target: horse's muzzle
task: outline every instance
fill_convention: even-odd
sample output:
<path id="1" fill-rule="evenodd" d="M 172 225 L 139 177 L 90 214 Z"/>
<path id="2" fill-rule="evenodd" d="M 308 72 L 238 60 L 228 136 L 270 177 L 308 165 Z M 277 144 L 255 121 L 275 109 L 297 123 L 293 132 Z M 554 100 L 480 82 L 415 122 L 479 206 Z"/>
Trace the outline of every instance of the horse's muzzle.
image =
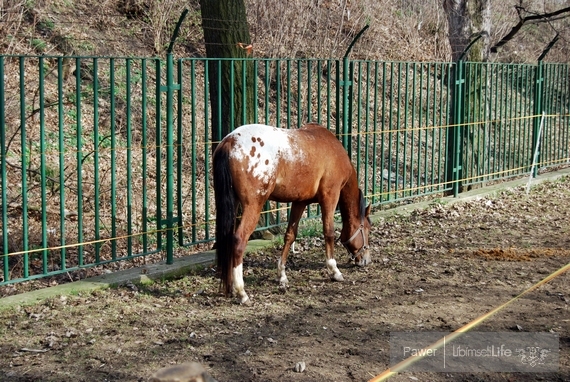
<path id="1" fill-rule="evenodd" d="M 355 258 L 355 263 L 359 266 L 364 266 L 368 265 L 372 262 L 370 253 L 368 249 L 366 249 L 363 253 Z"/>

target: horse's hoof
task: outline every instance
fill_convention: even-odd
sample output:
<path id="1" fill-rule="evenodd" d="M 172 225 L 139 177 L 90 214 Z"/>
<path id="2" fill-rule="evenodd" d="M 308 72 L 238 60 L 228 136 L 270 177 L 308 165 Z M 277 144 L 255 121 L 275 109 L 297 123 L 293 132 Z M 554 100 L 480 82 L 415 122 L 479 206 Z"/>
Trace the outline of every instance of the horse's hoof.
<path id="1" fill-rule="evenodd" d="M 279 279 L 279 289 L 287 289 L 288 287 L 288 279 L 285 277 Z"/>
<path id="2" fill-rule="evenodd" d="M 239 305 L 250 306 L 253 304 L 251 300 L 248 296 L 244 296 L 246 297 L 242 297 L 239 302 L 241 304 Z"/>
<path id="3" fill-rule="evenodd" d="M 344 278 L 341 273 L 337 273 L 339 274 L 334 274 L 332 277 L 333 280 L 336 281 L 340 282 L 344 281 Z"/>
<path id="4" fill-rule="evenodd" d="M 284 282 L 286 283 L 279 283 L 279 291 L 284 293 L 285 292 L 287 291 L 288 287 L 288 283 Z"/>

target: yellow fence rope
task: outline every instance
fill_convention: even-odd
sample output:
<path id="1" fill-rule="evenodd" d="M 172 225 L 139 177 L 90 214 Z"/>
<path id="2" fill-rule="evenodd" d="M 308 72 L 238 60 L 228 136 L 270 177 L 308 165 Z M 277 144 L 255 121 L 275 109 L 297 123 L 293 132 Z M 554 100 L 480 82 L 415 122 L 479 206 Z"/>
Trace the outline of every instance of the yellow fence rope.
<path id="1" fill-rule="evenodd" d="M 505 303 L 472 321 L 431 345 L 425 348 L 428 349 L 439 349 L 444 343 L 444 341 L 451 341 L 466 332 L 470 330 L 523 296 L 527 294 L 562 274 L 570 269 L 570 263 L 569 263 L 559 269 L 526 290 Z M 368 381 L 371 382 L 379 382 L 384 381 L 398 373 L 403 371 L 411 365 L 425 356 L 412 356 L 395 365 L 395 366 L 386 370 L 377 376 Z M 424 354 L 424 352 L 418 352 L 418 354 Z"/>

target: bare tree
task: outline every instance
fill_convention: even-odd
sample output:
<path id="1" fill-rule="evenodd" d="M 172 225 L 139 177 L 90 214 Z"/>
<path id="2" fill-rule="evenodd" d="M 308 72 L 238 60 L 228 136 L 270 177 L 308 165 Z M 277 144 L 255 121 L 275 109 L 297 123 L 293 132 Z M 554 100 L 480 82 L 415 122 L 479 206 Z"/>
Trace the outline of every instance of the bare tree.
<path id="1" fill-rule="evenodd" d="M 570 7 L 562 8 L 552 12 L 541 13 L 531 12 L 521 5 L 515 6 L 519 19 L 518 23 L 512 27 L 510 31 L 505 35 L 495 44 L 490 49 L 492 53 L 497 53 L 499 48 L 513 39 L 518 32 L 520 32 L 523 26 L 529 24 L 533 24 L 551 22 L 563 18 L 570 17 Z M 528 14 L 527 16 L 523 16 L 524 14 Z M 522 4 L 521 0 L 520 4 Z"/>

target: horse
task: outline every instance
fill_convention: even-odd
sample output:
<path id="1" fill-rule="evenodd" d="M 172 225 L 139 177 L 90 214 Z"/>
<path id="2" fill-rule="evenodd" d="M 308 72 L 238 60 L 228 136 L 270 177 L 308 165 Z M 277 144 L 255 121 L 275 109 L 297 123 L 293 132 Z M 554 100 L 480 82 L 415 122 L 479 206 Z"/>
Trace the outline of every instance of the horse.
<path id="1" fill-rule="evenodd" d="M 342 219 L 341 242 L 357 265 L 362 266 L 371 263 L 368 238 L 371 225 L 369 216 L 370 210 L 358 185 L 356 170 L 343 146 L 333 133 L 321 125 L 310 123 L 296 129 L 285 129 L 258 124 L 243 125 L 228 134 L 217 146 L 213 155 L 213 174 L 216 214 L 216 263 L 218 275 L 221 279 L 221 289 L 226 297 L 232 294 L 240 299 L 240 303 L 249 303 L 249 298 L 244 288 L 243 271 L 243 255 L 249 238 L 256 226 L 266 201 L 291 202 L 289 222 L 284 235 L 284 244 L 277 266 L 280 288 L 287 289 L 288 283 L 285 268 L 290 246 L 296 239 L 299 221 L 306 206 L 316 202 L 321 206 L 326 259 L 326 265 L 333 281 L 344 281 L 333 256 L 335 239 L 334 224 L 334 214 L 338 204 Z M 242 208 L 241 217 L 237 223 L 237 210 L 238 202 Z"/>

